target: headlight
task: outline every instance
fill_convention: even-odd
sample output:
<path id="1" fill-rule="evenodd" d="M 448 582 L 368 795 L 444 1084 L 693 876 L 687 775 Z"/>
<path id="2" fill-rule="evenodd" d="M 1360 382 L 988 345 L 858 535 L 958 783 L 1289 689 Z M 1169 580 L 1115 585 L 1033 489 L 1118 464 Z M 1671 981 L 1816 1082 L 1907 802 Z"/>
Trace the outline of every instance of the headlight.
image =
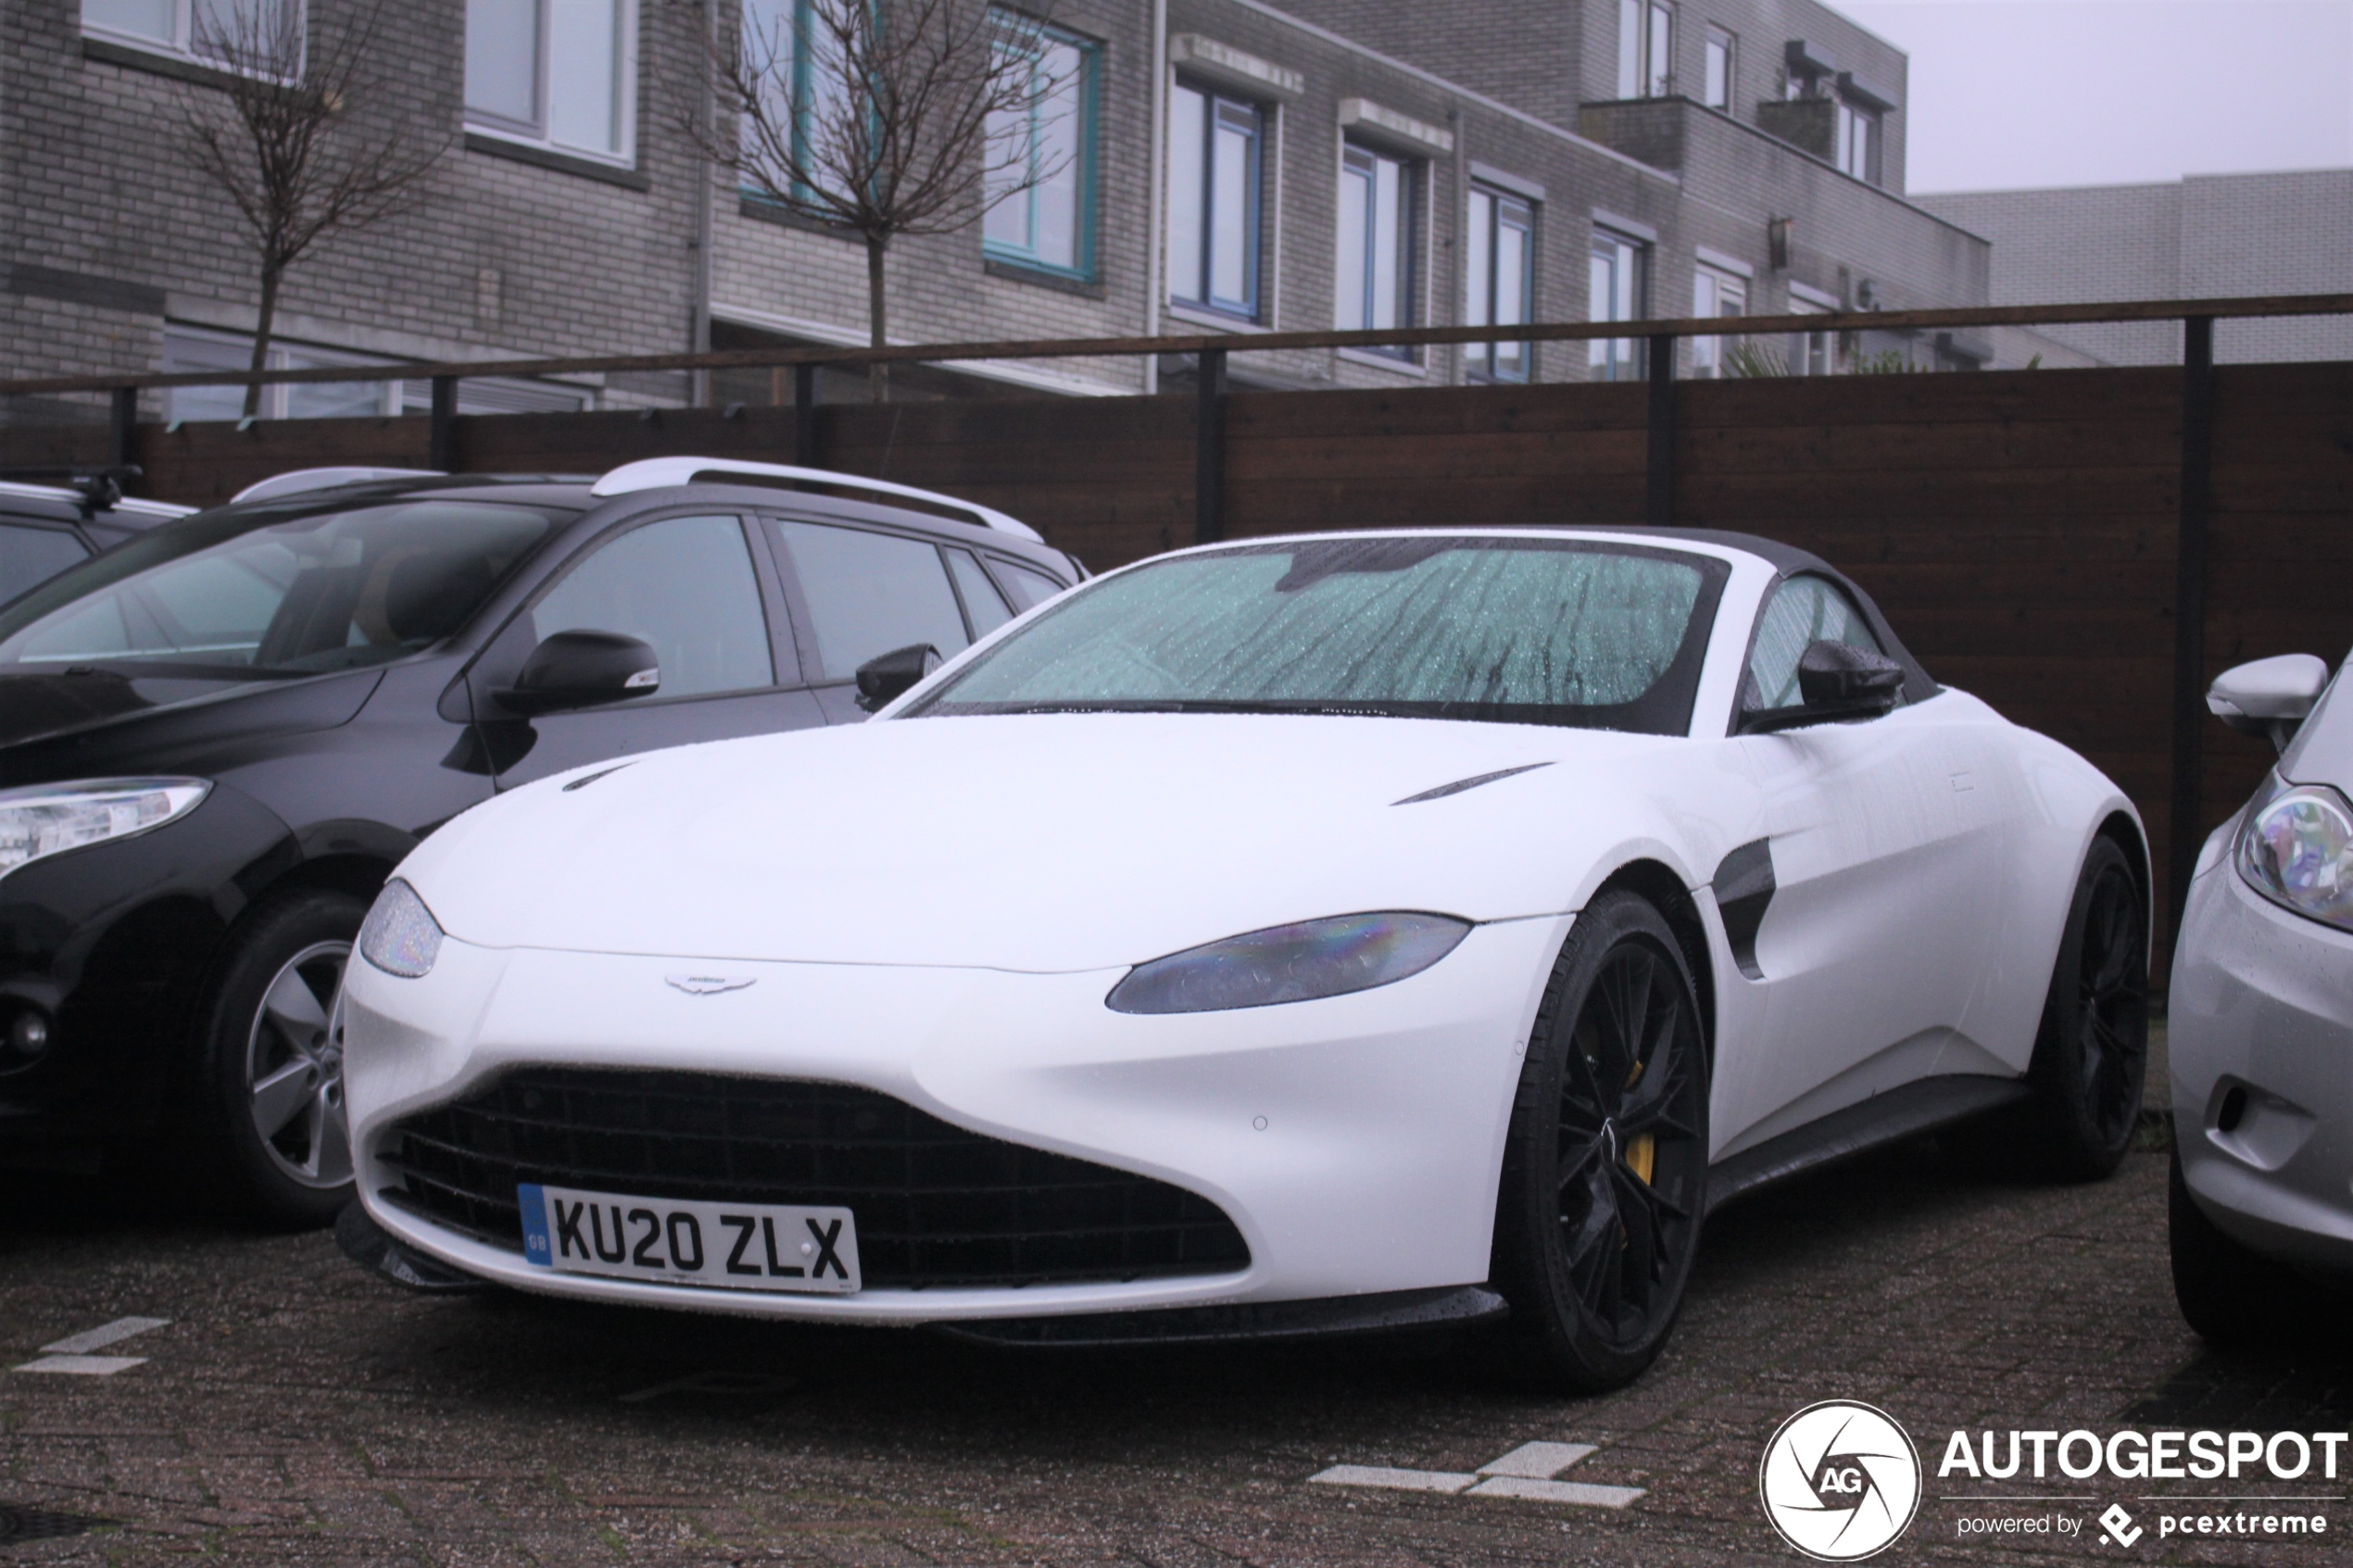
<path id="1" fill-rule="evenodd" d="M 422 977 L 433 969 L 444 934 L 423 901 L 405 881 L 395 879 L 386 884 L 361 927 L 359 942 L 360 953 L 371 965 L 393 975 L 408 978 Z"/>
<path id="2" fill-rule="evenodd" d="M 2286 786 L 2275 778 L 2270 787 L 2274 793 L 2251 808 L 2238 835 L 2235 858 L 2240 874 L 2256 891 L 2271 901 L 2309 918 L 2353 931 L 2353 808 L 2338 791 L 2326 785 Z"/>
<path id="3" fill-rule="evenodd" d="M 209 781 L 188 778 L 131 778 L 93 780 L 0 791 L 0 875 L 42 857 L 150 830 L 195 808 L 210 790 Z"/>
<path id="4" fill-rule="evenodd" d="M 1135 968 L 1107 995 L 1106 1005 L 1114 1011 L 1141 1014 L 1180 1013 L 1247 1008 L 1332 997 L 1388 985 L 1426 970 L 1452 951 L 1471 929 L 1471 922 L 1444 915 L 1413 912 L 1383 912 L 1347 915 L 1258 930 L 1151 960 Z"/>

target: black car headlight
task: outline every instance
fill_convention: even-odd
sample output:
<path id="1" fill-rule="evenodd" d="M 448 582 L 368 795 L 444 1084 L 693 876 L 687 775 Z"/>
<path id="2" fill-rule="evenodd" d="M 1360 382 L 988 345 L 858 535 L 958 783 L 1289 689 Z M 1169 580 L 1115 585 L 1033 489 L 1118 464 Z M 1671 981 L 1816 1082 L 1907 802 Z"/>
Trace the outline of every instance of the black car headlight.
<path id="1" fill-rule="evenodd" d="M 162 777 L 86 780 L 0 791 L 0 876 L 37 859 L 95 843 L 133 835 L 158 827 L 195 808 L 211 790 L 208 780 Z"/>
<path id="2" fill-rule="evenodd" d="M 2233 858 L 2242 878 L 2263 897 L 2301 915 L 2341 929 L 2353 930 L 2353 804 L 2329 785 L 2289 785 L 2273 776 L 2267 797 L 2259 797 L 2248 810 L 2238 834 Z"/>
<path id="3" fill-rule="evenodd" d="M 1430 967 L 1453 950 L 1471 930 L 1472 922 L 1444 915 L 1418 912 L 1376 912 L 1339 916 L 1250 932 L 1148 961 L 1134 968 L 1105 997 L 1110 1010 L 1126 1013 L 1158 1014 L 1234 1010 L 1334 997 L 1395 983 Z"/>
<path id="4" fill-rule="evenodd" d="M 396 977 L 420 978 L 431 972 L 445 934 L 419 895 L 406 882 L 396 878 L 386 884 L 360 928 L 359 946 L 362 957 L 374 967 Z"/>

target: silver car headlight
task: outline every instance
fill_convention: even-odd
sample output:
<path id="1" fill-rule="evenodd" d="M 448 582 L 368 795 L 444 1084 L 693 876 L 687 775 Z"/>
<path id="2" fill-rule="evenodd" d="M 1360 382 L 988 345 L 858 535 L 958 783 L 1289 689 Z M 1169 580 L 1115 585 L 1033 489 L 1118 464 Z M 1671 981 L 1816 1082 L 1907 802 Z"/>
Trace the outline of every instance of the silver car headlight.
<path id="1" fill-rule="evenodd" d="M 132 835 L 157 827 L 193 809 L 210 792 L 210 782 L 193 778 L 118 778 L 82 781 L 0 791 L 0 875 L 40 858 L 100 842 Z"/>
<path id="2" fill-rule="evenodd" d="M 421 978 L 431 972 L 445 935 L 424 902 L 409 884 L 396 878 L 386 883 L 360 929 L 359 946 L 362 957 L 375 968 L 400 978 Z"/>
<path id="3" fill-rule="evenodd" d="M 1110 1010 L 1127 1013 L 1158 1014 L 1234 1010 L 1333 997 L 1395 983 L 1428 968 L 1451 952 L 1471 930 L 1471 922 L 1445 915 L 1416 912 L 1374 912 L 1334 917 L 1250 932 L 1149 961 L 1133 969 L 1105 997 Z"/>
<path id="4" fill-rule="evenodd" d="M 2287 785 L 2274 777 L 2268 798 L 2259 798 L 2248 811 L 2239 833 L 2234 859 L 2241 876 L 2259 895 L 2295 912 L 2345 930 L 2353 930 L 2353 808 L 2340 792 L 2327 785 Z"/>

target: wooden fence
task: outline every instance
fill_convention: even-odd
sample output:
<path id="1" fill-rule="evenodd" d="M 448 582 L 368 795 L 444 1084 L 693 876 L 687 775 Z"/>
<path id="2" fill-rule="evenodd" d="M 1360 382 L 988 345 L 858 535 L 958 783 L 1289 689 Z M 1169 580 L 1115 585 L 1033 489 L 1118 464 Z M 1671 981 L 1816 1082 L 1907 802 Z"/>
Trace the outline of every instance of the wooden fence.
<path id="1" fill-rule="evenodd" d="M 2211 366 L 2211 319 L 2190 320 L 2186 367 L 1299 393 L 1223 392 L 1214 354 L 1201 396 L 1062 398 L 539 415 L 378 419 L 0 432 L 0 463 L 139 462 L 150 495 L 208 503 L 285 468 L 337 463 L 585 474 L 640 457 L 693 453 L 803 462 L 949 491 L 1013 513 L 1100 570 L 1195 541 L 1340 527 L 1491 522 L 1676 523 L 1752 531 L 1816 551 L 1863 583 L 1931 673 L 2077 748 L 2118 780 L 2144 812 L 2165 909 L 2203 833 L 2233 810 L 2269 766 L 2271 747 L 2203 717 L 2204 684 L 2231 662 L 2292 650 L 2340 659 L 2353 639 L 2353 364 Z"/>

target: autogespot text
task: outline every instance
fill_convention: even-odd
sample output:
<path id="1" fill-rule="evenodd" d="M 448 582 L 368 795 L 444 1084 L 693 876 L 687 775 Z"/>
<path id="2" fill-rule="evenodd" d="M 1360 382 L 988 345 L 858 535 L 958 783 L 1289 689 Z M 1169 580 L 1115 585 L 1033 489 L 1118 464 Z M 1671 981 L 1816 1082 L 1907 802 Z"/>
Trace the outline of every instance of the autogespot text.
<path id="1" fill-rule="evenodd" d="M 2047 1478 L 2055 1474 L 2077 1480 L 2103 1477 L 2121 1480 L 2335 1479 L 2348 1433 L 2171 1431 L 2117 1431 L 2105 1436 L 2080 1428 L 2072 1431 L 1983 1431 L 1974 1442 L 1969 1431 L 1953 1431 L 1937 1471 L 1939 1478 L 1960 1476 L 1976 1479 Z"/>

